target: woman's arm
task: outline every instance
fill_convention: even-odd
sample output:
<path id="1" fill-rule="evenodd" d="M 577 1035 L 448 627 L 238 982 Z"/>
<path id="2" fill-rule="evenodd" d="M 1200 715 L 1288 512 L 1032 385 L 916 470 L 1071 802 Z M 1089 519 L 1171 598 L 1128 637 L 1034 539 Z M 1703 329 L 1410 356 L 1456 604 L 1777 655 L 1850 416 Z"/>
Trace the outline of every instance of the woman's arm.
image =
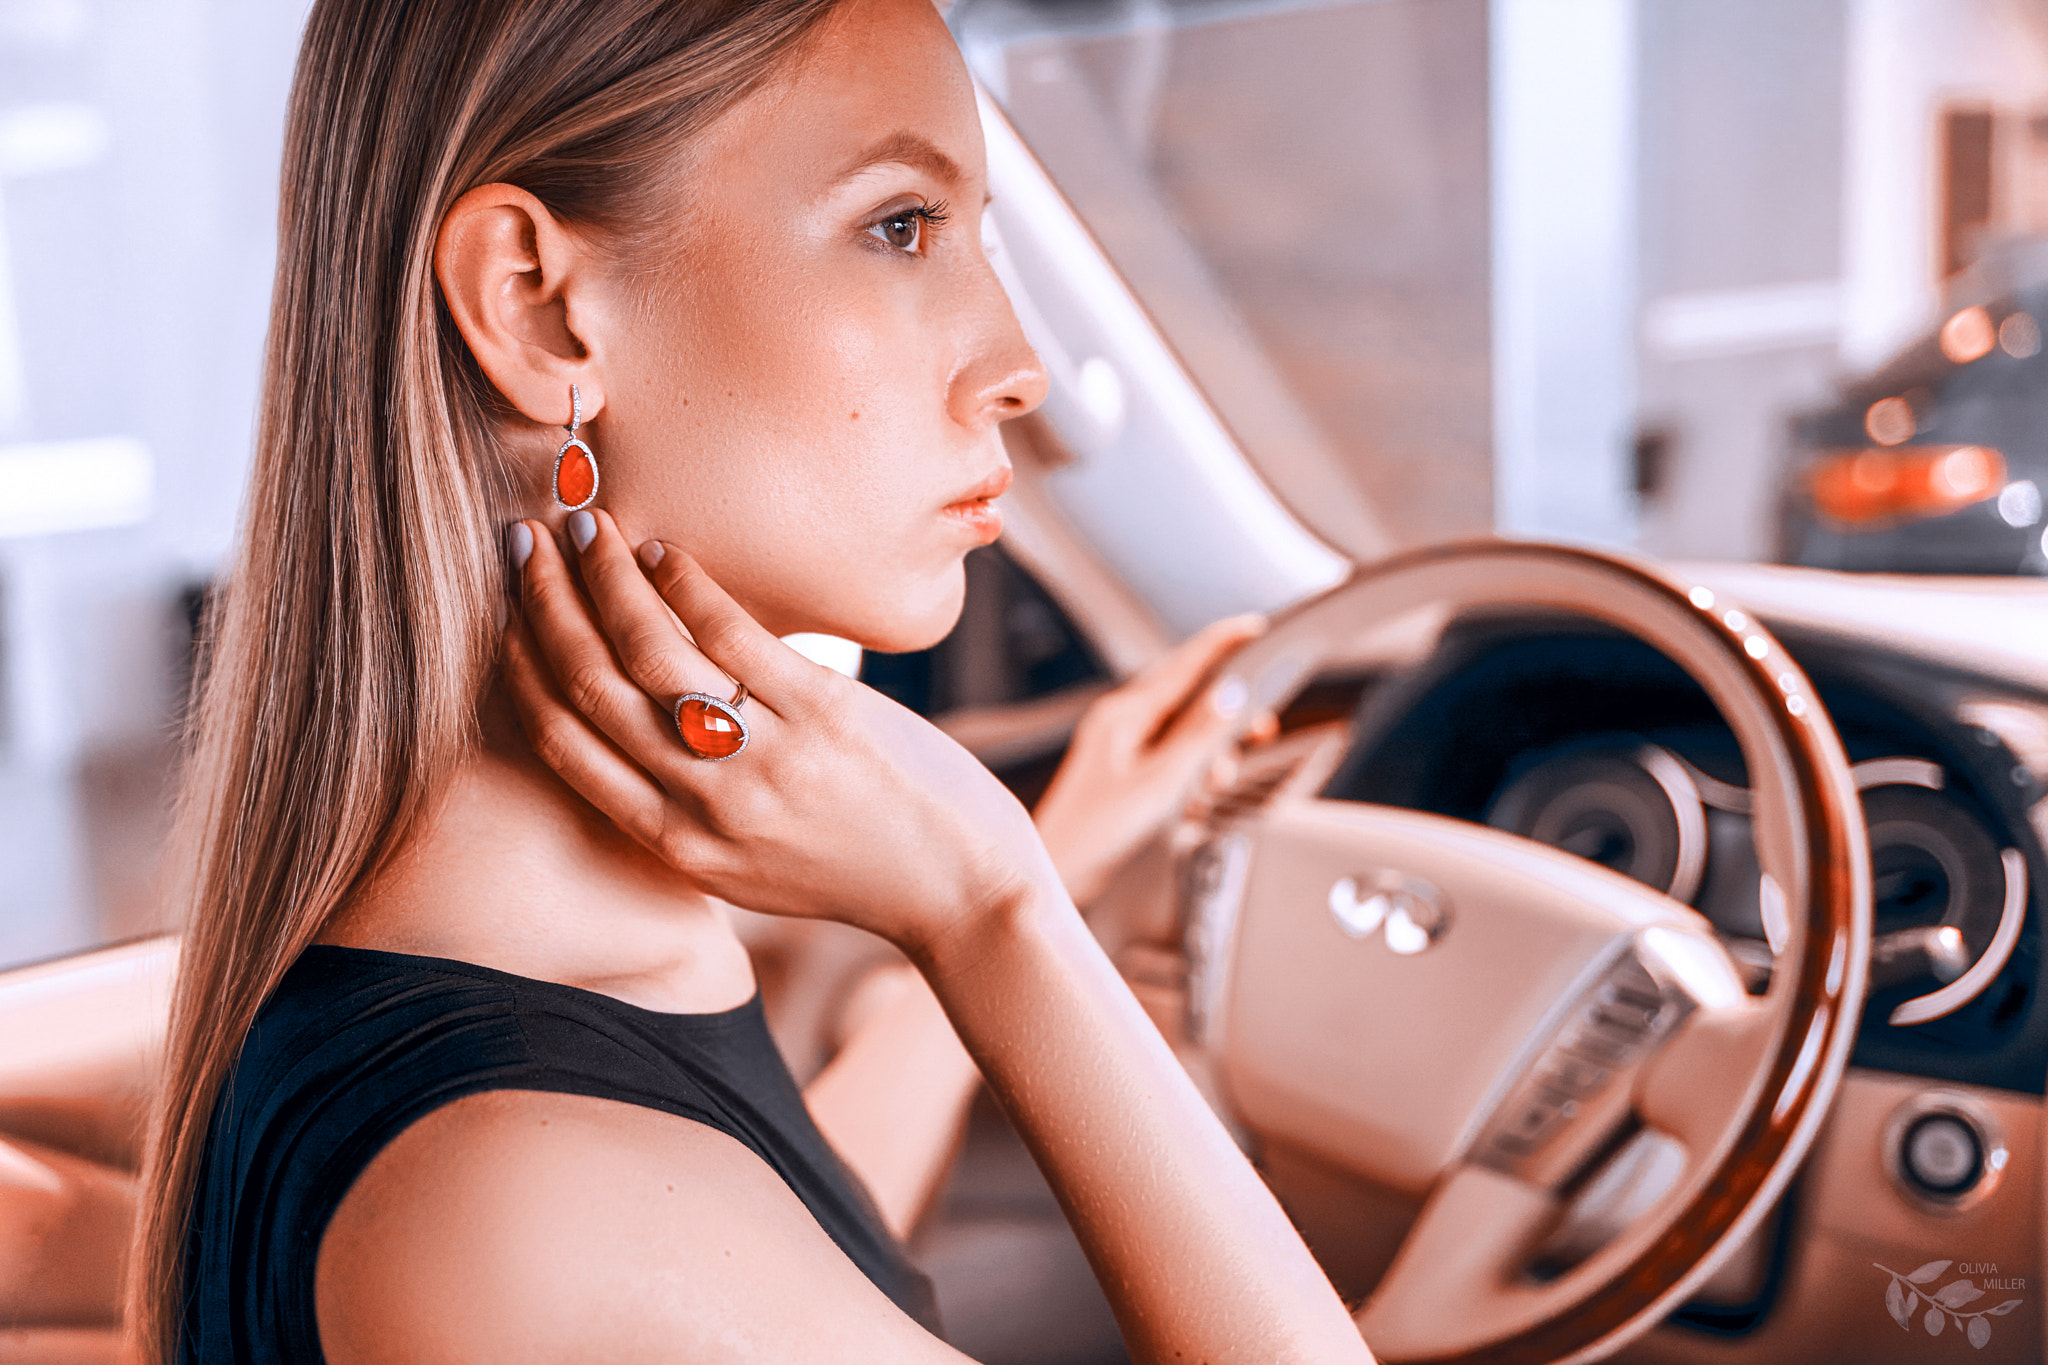
<path id="1" fill-rule="evenodd" d="M 720 1130 L 656 1110 L 585 1096 L 499 1090 L 455 1101 L 410 1124 L 357 1178 L 324 1233 L 316 1271 L 315 1298 L 322 1356 L 329 1365 L 550 1365 L 579 1360 L 618 1365 L 839 1365 L 884 1361 L 906 1365 L 959 1365 L 963 1358 L 896 1308 L 837 1247 L 798 1197 L 761 1158 Z"/>
<path id="2" fill-rule="evenodd" d="M 804 1088 L 804 1101 L 823 1136 L 866 1188 L 888 1229 L 900 1239 L 908 1236 L 930 1206 L 956 1150 L 981 1075 L 930 987 L 915 969 L 901 964 L 879 968 L 858 990 L 871 998 L 860 1022 L 830 1062 Z"/>
<path id="3" fill-rule="evenodd" d="M 1077 903 L 1091 899 L 1135 849 L 1184 809 L 1206 775 L 1238 739 L 1241 705 L 1205 686 L 1222 662 L 1264 628 L 1258 617 L 1233 617 L 1211 625 L 1096 702 L 1084 714 L 1053 783 L 1034 811 L 1034 822 L 1065 888 Z M 912 968 L 882 967 L 861 988 L 860 1022 L 832 1061 L 805 1089 L 805 1100 L 822 1133 L 867 1187 L 891 1232 L 906 1237 L 928 1207 L 950 1163 L 980 1076 L 931 990 Z"/>
<path id="4" fill-rule="evenodd" d="M 551 541 L 539 536 L 525 575 L 525 621 L 509 637 L 507 675 L 539 755 L 602 812 L 713 895 L 774 913 L 833 916 L 882 934 L 912 958 L 1048 1176 L 1100 1277 L 1138 1360 L 1336 1362 L 1370 1360 L 1339 1300 L 1273 1199 L 1206 1105 L 1075 912 L 1024 812 L 965 751 L 879 695 L 802 660 L 755 624 L 680 551 L 643 546 L 644 577 L 607 517 L 600 515 L 579 567 L 603 629 L 596 628 Z M 677 746 L 663 704 L 682 692 L 715 690 L 719 669 L 749 687 L 750 748 L 733 763 L 697 763 Z M 876 1354 L 870 1345 L 849 1342 L 846 1358 Z M 668 610 L 689 629 L 694 645 L 672 628 Z M 738 1235 L 714 1221 L 708 1236 Z"/>
<path id="5" fill-rule="evenodd" d="M 1113 1306 L 1132 1355 L 1140 1361 L 1369 1361 L 1349 1316 L 1273 1197 L 1234 1144 L 1068 902 L 1033 890 L 996 916 L 918 956 L 920 966 L 1056 1193 Z"/>

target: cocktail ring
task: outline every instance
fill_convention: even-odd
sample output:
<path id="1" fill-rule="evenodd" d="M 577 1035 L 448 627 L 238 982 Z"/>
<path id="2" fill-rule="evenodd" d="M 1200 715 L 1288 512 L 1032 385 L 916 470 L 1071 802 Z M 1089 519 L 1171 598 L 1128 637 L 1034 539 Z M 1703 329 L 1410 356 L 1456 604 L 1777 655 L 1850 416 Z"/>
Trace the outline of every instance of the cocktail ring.
<path id="1" fill-rule="evenodd" d="M 747 701 L 748 693 L 744 684 L 740 684 L 729 702 L 707 694 L 694 692 L 682 695 L 674 706 L 674 721 L 681 741 L 686 749 L 701 760 L 722 761 L 741 753 L 748 741 L 748 731 L 739 709 Z"/>

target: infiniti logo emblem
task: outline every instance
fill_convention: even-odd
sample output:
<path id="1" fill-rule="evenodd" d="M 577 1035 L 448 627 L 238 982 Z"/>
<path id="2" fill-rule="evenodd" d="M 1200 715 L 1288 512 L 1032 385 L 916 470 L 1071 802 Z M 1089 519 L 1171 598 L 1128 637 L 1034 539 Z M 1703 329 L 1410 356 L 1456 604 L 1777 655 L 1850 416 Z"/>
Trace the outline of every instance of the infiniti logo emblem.
<path id="1" fill-rule="evenodd" d="M 1402 956 L 1418 954 L 1440 939 L 1449 927 L 1450 917 L 1439 890 L 1425 881 L 1382 872 L 1375 876 L 1347 876 L 1337 881 L 1328 892 L 1328 907 L 1340 927 L 1352 938 L 1364 939 L 1380 933 L 1390 951 Z"/>

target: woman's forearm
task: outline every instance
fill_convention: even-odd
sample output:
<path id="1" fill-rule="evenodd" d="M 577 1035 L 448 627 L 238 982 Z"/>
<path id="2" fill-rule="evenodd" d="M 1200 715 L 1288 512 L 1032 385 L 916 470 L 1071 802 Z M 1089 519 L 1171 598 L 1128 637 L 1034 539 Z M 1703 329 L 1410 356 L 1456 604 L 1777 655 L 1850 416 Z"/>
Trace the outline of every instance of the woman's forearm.
<path id="1" fill-rule="evenodd" d="M 900 965 L 880 969 L 875 975 L 885 981 L 886 1000 L 863 1018 L 830 1063 L 805 1087 L 804 1097 L 813 1119 L 832 1147 L 863 1182 L 892 1234 L 906 1238 L 929 1208 L 957 1150 L 980 1075 L 928 985 L 913 969 Z M 1093 894 L 1127 849 L 1104 853 L 1078 834 L 1087 820 L 1047 822 L 1048 807 L 1043 802 L 1033 815 L 1049 856 L 1070 898 L 1078 902 Z M 1117 800 L 1134 799 L 1118 790 Z"/>
<path id="2" fill-rule="evenodd" d="M 1052 1184 L 1116 1311 L 1128 1345 L 1139 1361 L 1368 1362 L 1371 1358 L 1339 1299 L 1272 1196 L 1236 1147 L 1068 903 L 1039 891 L 1021 895 L 1008 915 L 992 916 L 922 953 L 919 963 L 953 1025 Z"/>
<path id="3" fill-rule="evenodd" d="M 888 994 L 804 1092 L 805 1103 L 828 1142 L 865 1185 L 890 1231 L 900 1238 L 907 1236 L 927 1209 L 949 1165 L 980 1077 L 927 983 L 910 967 L 886 967 Z"/>

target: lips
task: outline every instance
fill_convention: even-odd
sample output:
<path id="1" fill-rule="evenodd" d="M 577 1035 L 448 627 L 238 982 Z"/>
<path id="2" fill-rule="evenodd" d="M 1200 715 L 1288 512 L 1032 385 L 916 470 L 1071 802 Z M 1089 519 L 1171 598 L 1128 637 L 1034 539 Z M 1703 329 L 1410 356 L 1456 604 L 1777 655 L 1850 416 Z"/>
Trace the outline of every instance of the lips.
<path id="1" fill-rule="evenodd" d="M 1013 470 L 1006 464 L 999 467 L 980 483 L 950 504 L 948 510 L 968 503 L 993 501 L 1007 491 L 1013 481 Z"/>
<path id="2" fill-rule="evenodd" d="M 993 503 L 1011 486 L 1013 474 L 1009 465 L 998 468 L 980 483 L 944 508 L 942 514 L 959 522 L 970 530 L 981 544 L 991 543 L 1000 536 L 1002 528 L 1002 513 Z"/>

